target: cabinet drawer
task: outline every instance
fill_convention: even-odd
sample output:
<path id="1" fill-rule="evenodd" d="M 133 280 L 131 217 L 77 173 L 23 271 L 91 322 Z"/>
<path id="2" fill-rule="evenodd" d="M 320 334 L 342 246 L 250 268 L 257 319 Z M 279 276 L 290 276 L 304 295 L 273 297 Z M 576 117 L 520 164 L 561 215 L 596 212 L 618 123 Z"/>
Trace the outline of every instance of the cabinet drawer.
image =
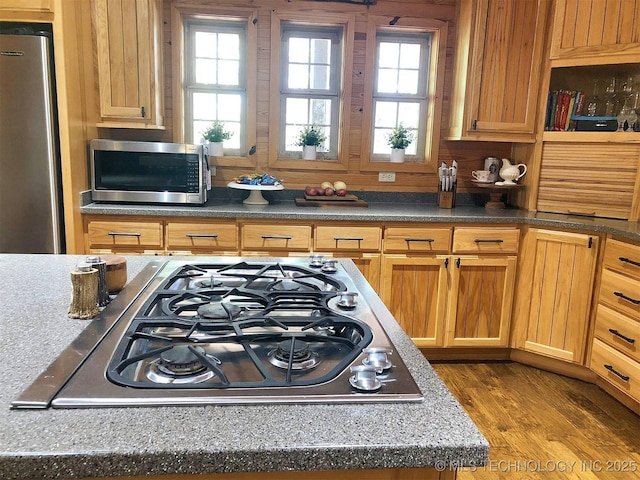
<path id="1" fill-rule="evenodd" d="M 163 225 L 161 221 L 150 222 L 144 221 L 129 222 L 123 221 L 91 221 L 88 226 L 89 243 L 90 247 L 103 246 L 146 247 L 159 248 L 163 248 Z"/>
<path id="2" fill-rule="evenodd" d="M 598 305 L 595 330 L 596 337 L 614 348 L 640 362 L 640 323 L 603 305 Z"/>
<path id="3" fill-rule="evenodd" d="M 637 400 L 640 400 L 640 364 L 597 339 L 594 339 L 590 366 L 589 368 L 621 390 L 626 392 Z"/>
<path id="4" fill-rule="evenodd" d="M 453 239 L 453 253 L 517 253 L 518 249 L 519 229 L 515 228 L 455 228 Z"/>
<path id="5" fill-rule="evenodd" d="M 600 289 L 600 294 L 599 301 L 628 316 L 637 321 L 640 321 L 640 281 L 626 277 L 606 269 L 602 271 Z"/>
<path id="6" fill-rule="evenodd" d="M 311 247 L 311 226 L 253 225 L 244 225 L 242 228 L 242 249 L 249 249 L 269 250 L 273 249 L 290 250 L 301 250 L 310 251 Z"/>
<path id="7" fill-rule="evenodd" d="M 238 250 L 238 241 L 237 227 L 235 224 L 201 223 L 189 223 L 168 221 L 166 226 L 167 230 L 167 249 L 183 249 L 204 248 L 220 250 Z"/>
<path id="8" fill-rule="evenodd" d="M 609 239 L 606 243 L 604 261 L 604 267 L 640 280 L 640 246 L 633 245 L 618 241 Z"/>
<path id="9" fill-rule="evenodd" d="M 390 227 L 385 229 L 384 244 L 384 252 L 394 252 L 403 253 L 412 252 L 435 253 L 448 253 L 450 246 L 452 229 L 448 228 L 412 228 Z"/>
<path id="10" fill-rule="evenodd" d="M 326 250 L 327 251 L 345 250 L 356 251 L 379 251 L 381 247 L 381 227 L 366 227 L 350 226 L 338 227 L 316 226 L 315 250 L 320 251 Z"/>

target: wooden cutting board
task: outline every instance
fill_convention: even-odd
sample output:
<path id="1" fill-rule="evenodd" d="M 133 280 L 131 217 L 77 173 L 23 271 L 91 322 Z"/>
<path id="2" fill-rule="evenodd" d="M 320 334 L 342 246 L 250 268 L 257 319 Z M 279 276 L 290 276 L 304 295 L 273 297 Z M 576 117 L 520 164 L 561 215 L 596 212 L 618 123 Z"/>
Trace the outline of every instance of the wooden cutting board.
<path id="1" fill-rule="evenodd" d="M 309 200 L 305 198 L 296 198 L 294 203 L 298 206 L 311 207 L 327 207 L 331 208 L 340 207 L 368 207 L 367 202 L 359 199 L 347 201 L 336 201 L 328 200 L 323 197 L 311 197 L 315 200 Z"/>
<path id="2" fill-rule="evenodd" d="M 335 195 L 331 196 L 310 196 L 305 194 L 304 199 L 312 201 L 342 201 L 342 202 L 346 201 L 350 202 L 351 201 L 357 201 L 359 200 L 357 196 L 352 194 L 348 194 L 344 196 L 339 196 Z"/>

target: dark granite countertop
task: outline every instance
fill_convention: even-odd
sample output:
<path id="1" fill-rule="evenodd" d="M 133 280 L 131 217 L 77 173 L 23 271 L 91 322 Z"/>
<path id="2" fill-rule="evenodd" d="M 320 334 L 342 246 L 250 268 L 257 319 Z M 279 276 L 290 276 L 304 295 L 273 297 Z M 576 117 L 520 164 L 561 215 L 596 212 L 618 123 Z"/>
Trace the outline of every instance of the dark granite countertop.
<path id="1" fill-rule="evenodd" d="M 425 396 L 424 404 L 320 405 L 273 405 L 72 409 L 68 410 L 10 410 L 9 405 L 74 339 L 88 325 L 88 321 L 70 319 L 66 316 L 71 298 L 70 272 L 83 256 L 1 254 L 0 260 L 3 282 L 0 298 L 0 360 L 3 366 L 0 417 L 0 476 L 3 480 L 79 478 L 87 477 L 308 470 L 403 468 L 482 464 L 488 460 L 488 443 L 415 346 L 394 321 L 388 333 Z M 148 263 L 149 257 L 127 257 L 129 281 Z M 350 260 L 341 260 L 360 288 L 373 292 Z M 380 316 L 392 316 L 376 296 L 371 304 Z M 32 293 L 19 295 L 27 286 Z"/>
<path id="2" fill-rule="evenodd" d="M 81 208 L 81 213 L 99 215 L 144 215 L 149 216 L 236 219 L 280 219 L 310 221 L 367 221 L 390 222 L 415 222 L 419 223 L 434 222 L 507 224 L 523 224 L 562 229 L 574 229 L 592 232 L 608 233 L 623 238 L 640 242 L 640 222 L 548 213 L 534 213 L 512 208 L 500 209 L 487 209 L 482 206 L 486 199 L 480 195 L 460 195 L 456 207 L 449 209 L 437 208 L 434 194 L 386 193 L 356 193 L 369 204 L 367 208 L 325 207 L 297 207 L 293 199 L 296 193 L 290 192 L 288 197 L 282 194 L 268 205 L 252 206 L 244 205 L 238 195 L 216 196 L 202 206 L 183 206 L 128 204 L 112 204 L 88 203 Z"/>

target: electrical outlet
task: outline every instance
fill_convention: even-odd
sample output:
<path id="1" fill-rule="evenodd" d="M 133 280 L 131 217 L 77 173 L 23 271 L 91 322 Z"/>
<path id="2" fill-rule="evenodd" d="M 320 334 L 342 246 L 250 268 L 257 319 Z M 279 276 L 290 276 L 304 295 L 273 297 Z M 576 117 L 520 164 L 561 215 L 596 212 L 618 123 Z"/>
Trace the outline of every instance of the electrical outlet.
<path id="1" fill-rule="evenodd" d="M 396 180 L 396 176 L 395 172 L 379 172 L 379 179 L 378 177 L 379 182 L 395 182 Z"/>
<path id="2" fill-rule="evenodd" d="M 216 166 L 209 165 L 211 166 L 209 167 L 211 176 L 216 176 Z"/>

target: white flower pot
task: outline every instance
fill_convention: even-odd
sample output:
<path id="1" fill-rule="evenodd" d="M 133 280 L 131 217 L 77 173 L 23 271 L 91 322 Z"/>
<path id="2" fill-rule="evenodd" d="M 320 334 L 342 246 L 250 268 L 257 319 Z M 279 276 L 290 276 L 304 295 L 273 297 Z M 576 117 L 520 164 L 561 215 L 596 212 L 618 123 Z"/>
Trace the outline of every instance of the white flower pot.
<path id="1" fill-rule="evenodd" d="M 303 157 L 301 157 L 305 160 L 316 160 L 317 154 L 316 146 L 312 145 L 306 145 L 304 146 L 303 147 Z"/>
<path id="2" fill-rule="evenodd" d="M 393 163 L 400 163 L 404 162 L 405 158 L 405 149 L 398 149 L 392 148 L 391 151 L 390 161 Z"/>
<path id="3" fill-rule="evenodd" d="M 223 142 L 209 142 L 208 145 L 208 155 L 210 156 L 214 156 L 219 157 L 224 155 L 223 146 Z"/>

